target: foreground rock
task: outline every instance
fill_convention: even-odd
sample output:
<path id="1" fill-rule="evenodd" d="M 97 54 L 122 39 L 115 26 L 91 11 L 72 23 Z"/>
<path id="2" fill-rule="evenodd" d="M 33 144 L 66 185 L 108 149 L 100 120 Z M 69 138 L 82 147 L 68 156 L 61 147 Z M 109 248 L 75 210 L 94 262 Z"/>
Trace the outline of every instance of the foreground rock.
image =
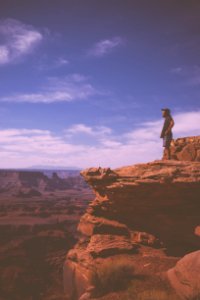
<path id="1" fill-rule="evenodd" d="M 150 163 L 124 167 L 113 170 L 109 168 L 92 168 L 85 170 L 81 173 L 85 180 L 92 188 L 96 194 L 96 198 L 89 206 L 85 214 L 81 219 L 78 228 L 82 236 L 76 247 L 69 251 L 64 268 L 64 280 L 66 293 L 73 299 L 78 299 L 84 294 L 88 294 L 87 290 L 91 285 L 91 275 L 98 269 L 101 264 L 113 259 L 117 262 L 120 256 L 133 263 L 136 276 L 151 276 L 156 273 L 154 267 L 158 272 L 158 276 L 169 269 L 169 265 L 174 266 L 177 259 L 174 257 L 180 257 L 187 253 L 200 249 L 199 227 L 200 223 L 199 217 L 200 205 L 200 162 L 175 161 L 157 161 Z M 146 255 L 149 259 L 145 264 Z M 111 263 L 110 268 L 115 264 Z"/>
<path id="2" fill-rule="evenodd" d="M 185 256 L 181 259 L 178 262 L 174 268 L 170 269 L 167 273 L 169 279 L 171 284 L 176 291 L 180 296 L 183 299 L 200 299 L 200 251 L 196 251 Z"/>

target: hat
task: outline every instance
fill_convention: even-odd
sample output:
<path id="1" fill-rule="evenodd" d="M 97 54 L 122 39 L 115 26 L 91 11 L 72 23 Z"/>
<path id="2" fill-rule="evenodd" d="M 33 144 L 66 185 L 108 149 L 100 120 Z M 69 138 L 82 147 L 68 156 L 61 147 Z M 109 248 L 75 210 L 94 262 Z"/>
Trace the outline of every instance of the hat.
<path id="1" fill-rule="evenodd" d="M 170 109 L 168 108 L 162 108 L 161 111 L 166 111 L 164 112 L 170 113 Z"/>

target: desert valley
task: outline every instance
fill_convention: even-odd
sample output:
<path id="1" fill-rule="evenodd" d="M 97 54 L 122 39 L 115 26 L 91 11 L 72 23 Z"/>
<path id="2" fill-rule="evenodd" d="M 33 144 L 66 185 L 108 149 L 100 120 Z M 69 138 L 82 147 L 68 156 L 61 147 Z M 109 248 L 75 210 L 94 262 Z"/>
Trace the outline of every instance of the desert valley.
<path id="1" fill-rule="evenodd" d="M 0 170 L 0 177 L 0 271 L 1 275 L 0 282 L 0 300 L 18 300 L 61 299 L 65 299 L 63 291 L 63 266 L 65 257 L 67 252 L 74 244 L 77 240 L 77 233 L 76 228 L 80 218 L 88 204 L 93 197 L 91 190 L 79 174 L 80 171 L 32 171 Z"/>

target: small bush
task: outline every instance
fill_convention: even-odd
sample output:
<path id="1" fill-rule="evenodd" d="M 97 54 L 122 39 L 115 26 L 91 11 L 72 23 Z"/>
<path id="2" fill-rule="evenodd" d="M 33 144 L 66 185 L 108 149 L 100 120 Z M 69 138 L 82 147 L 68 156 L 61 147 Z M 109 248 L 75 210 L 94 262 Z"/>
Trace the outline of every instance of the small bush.
<path id="1" fill-rule="evenodd" d="M 116 261 L 106 261 L 100 265 L 96 267 L 96 269 L 92 272 L 90 280 L 92 285 L 96 288 L 96 292 L 98 295 L 119 290 L 125 288 L 133 276 L 133 268 L 128 261 L 120 260 Z"/>

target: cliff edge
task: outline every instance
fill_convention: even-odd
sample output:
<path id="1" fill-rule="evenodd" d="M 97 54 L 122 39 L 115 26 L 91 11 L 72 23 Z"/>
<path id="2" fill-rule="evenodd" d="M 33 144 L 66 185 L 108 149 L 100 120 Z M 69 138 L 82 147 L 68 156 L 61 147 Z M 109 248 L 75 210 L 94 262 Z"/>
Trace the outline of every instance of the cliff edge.
<path id="1" fill-rule="evenodd" d="M 181 256 L 200 249 L 199 227 L 200 223 L 199 213 L 200 209 L 200 167 L 199 156 L 200 137 L 195 137 L 190 143 L 190 147 L 183 143 L 180 149 L 179 142 L 174 141 L 173 151 L 180 154 L 173 160 L 167 161 L 165 160 L 114 169 L 106 168 L 90 168 L 82 171 L 81 174 L 94 191 L 96 197 L 87 209 L 86 213 L 82 216 L 78 227 L 81 237 L 75 248 L 69 251 L 67 257 L 64 268 L 64 278 L 65 290 L 71 299 L 90 299 L 97 289 L 95 282 L 100 285 L 100 280 L 94 279 L 99 276 L 98 268 L 106 263 L 111 270 L 120 260 L 134 270 L 134 276 L 144 278 L 148 277 L 153 284 L 166 276 L 168 270 L 173 268 Z M 187 161 L 182 161 L 181 152 L 191 153 L 191 149 L 195 149 L 195 156 L 187 156 Z M 104 272 L 102 276 L 106 276 L 104 267 Z M 175 144 L 179 148 L 175 150 Z M 178 299 L 171 296 L 170 299 Z"/>

